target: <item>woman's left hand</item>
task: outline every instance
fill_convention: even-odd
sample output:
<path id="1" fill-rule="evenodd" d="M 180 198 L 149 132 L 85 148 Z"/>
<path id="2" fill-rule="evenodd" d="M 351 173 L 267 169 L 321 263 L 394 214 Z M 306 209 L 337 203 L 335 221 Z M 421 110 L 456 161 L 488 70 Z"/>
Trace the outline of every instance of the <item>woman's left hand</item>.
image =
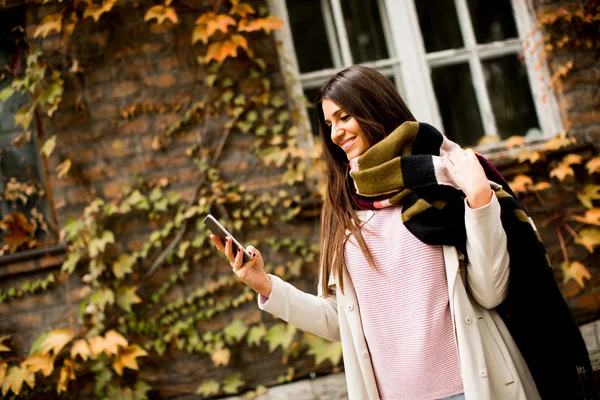
<path id="1" fill-rule="evenodd" d="M 490 201 L 493 192 L 483 169 L 472 149 L 468 149 L 458 154 L 454 154 L 449 158 L 444 159 L 443 162 L 458 187 L 464 192 L 467 197 L 467 202 L 471 208 L 478 208 L 487 205 Z"/>

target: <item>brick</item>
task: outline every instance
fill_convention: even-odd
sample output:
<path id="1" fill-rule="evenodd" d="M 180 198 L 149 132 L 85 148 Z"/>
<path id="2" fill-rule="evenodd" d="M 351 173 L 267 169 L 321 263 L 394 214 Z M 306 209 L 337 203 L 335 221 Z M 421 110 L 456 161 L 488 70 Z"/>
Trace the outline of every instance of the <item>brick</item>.
<path id="1" fill-rule="evenodd" d="M 594 124 L 596 123 L 600 123 L 600 111 L 594 110 L 589 111 L 569 114 L 569 119 L 572 127 L 577 127 Z"/>
<path id="2" fill-rule="evenodd" d="M 590 69 L 587 69 L 579 71 L 571 72 L 557 82 L 557 91 L 569 91 L 575 89 L 591 86 L 597 85 L 597 82 L 600 81 L 600 70 Z"/>
<path id="3" fill-rule="evenodd" d="M 144 133 L 148 132 L 148 124 L 147 120 L 145 116 L 141 116 L 130 120 L 123 121 L 118 124 L 118 128 L 120 132 L 127 135 L 134 134 Z"/>
<path id="4" fill-rule="evenodd" d="M 9 275 L 17 274 L 26 272 L 30 272 L 36 270 L 38 266 L 37 260 L 25 260 L 27 261 L 22 261 L 15 263 L 8 264 L 6 267 L 6 273 Z"/>
<path id="5" fill-rule="evenodd" d="M 94 161 L 96 158 L 96 152 L 94 148 L 77 148 L 69 151 L 68 156 L 73 162 L 82 163 L 86 163 Z"/>
<path id="6" fill-rule="evenodd" d="M 73 187 L 68 189 L 66 197 L 68 205 L 76 204 L 89 203 L 93 200 L 94 196 L 91 195 L 88 191 L 81 187 Z"/>
<path id="7" fill-rule="evenodd" d="M 40 268 L 44 268 L 55 267 L 62 265 L 62 264 L 65 259 L 65 255 L 63 254 L 59 254 L 61 255 L 48 255 L 43 257 L 39 259 L 39 264 Z"/>
<path id="8" fill-rule="evenodd" d="M 172 56 L 159 58 L 156 62 L 159 71 L 169 70 L 177 67 L 181 65 L 179 58 L 175 55 Z"/>
<path id="9" fill-rule="evenodd" d="M 99 104 L 91 108 L 90 109 L 90 115 L 95 119 L 106 119 L 115 118 L 119 116 L 118 107 L 114 104 Z"/>
<path id="10" fill-rule="evenodd" d="M 20 329 L 27 328 L 34 328 L 39 327 L 42 321 L 42 317 L 40 313 L 29 313 L 23 314 L 17 316 L 15 321 L 19 326 Z"/>
<path id="11" fill-rule="evenodd" d="M 126 82 L 121 82 L 116 84 L 112 86 L 111 91 L 111 98 L 123 98 L 129 96 L 135 92 L 139 91 L 140 87 L 136 82 L 128 81 L 124 81 Z"/>
<path id="12" fill-rule="evenodd" d="M 85 181 L 97 181 L 104 180 L 111 177 L 115 177 L 117 173 L 117 170 L 114 164 L 102 163 L 97 163 L 97 164 L 86 168 L 82 170 L 82 176 Z"/>
<path id="13" fill-rule="evenodd" d="M 129 181 L 113 181 L 107 183 L 103 185 L 102 193 L 103 193 L 105 197 L 110 198 L 110 199 L 115 198 L 120 194 L 121 194 L 122 190 L 129 185 Z"/>
<path id="14" fill-rule="evenodd" d="M 7 303 L 0 304 L 0 313 L 6 313 L 8 312 L 16 314 L 30 310 L 38 310 L 42 306 L 48 306 L 54 304 L 58 298 L 52 294 L 58 292 L 54 290 L 52 292 L 48 291 L 33 295 L 25 294 L 23 298 L 11 301 Z"/>
<path id="15" fill-rule="evenodd" d="M 168 87 L 174 84 L 176 81 L 175 77 L 172 74 L 167 73 L 156 76 L 145 77 L 144 80 L 146 85 L 151 86 L 162 88 Z"/>

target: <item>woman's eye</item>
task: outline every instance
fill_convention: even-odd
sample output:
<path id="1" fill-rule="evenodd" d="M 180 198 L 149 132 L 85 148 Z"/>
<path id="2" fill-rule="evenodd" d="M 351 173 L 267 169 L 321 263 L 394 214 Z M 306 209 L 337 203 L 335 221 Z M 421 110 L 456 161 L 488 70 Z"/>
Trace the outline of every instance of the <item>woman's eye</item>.
<path id="1" fill-rule="evenodd" d="M 342 121 L 346 121 L 350 119 L 350 115 L 345 115 L 341 117 L 341 119 Z"/>

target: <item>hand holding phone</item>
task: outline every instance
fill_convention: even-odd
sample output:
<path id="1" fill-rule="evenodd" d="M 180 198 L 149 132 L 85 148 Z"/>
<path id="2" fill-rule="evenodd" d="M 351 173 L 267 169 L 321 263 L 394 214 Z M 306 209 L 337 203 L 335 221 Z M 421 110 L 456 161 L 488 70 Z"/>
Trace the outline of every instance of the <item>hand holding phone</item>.
<path id="1" fill-rule="evenodd" d="M 237 251 L 241 249 L 244 253 L 243 260 L 245 262 L 251 261 L 252 257 L 238 241 L 219 223 L 217 219 L 210 214 L 209 213 L 203 222 L 215 236 L 219 237 L 224 245 L 228 237 L 232 237 L 233 246 L 232 250 L 235 257 L 237 255 Z"/>

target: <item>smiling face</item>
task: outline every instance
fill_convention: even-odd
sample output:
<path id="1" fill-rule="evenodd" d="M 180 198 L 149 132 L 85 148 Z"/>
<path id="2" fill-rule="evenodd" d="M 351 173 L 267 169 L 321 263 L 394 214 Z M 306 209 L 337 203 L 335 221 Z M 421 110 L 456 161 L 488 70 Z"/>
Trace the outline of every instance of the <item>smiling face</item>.
<path id="1" fill-rule="evenodd" d="M 331 139 L 333 143 L 341 148 L 346 154 L 348 160 L 358 157 L 368 150 L 370 146 L 361 128 L 355 118 L 350 115 L 334 102 L 328 99 L 323 99 L 322 106 L 325 122 L 331 129 Z"/>

